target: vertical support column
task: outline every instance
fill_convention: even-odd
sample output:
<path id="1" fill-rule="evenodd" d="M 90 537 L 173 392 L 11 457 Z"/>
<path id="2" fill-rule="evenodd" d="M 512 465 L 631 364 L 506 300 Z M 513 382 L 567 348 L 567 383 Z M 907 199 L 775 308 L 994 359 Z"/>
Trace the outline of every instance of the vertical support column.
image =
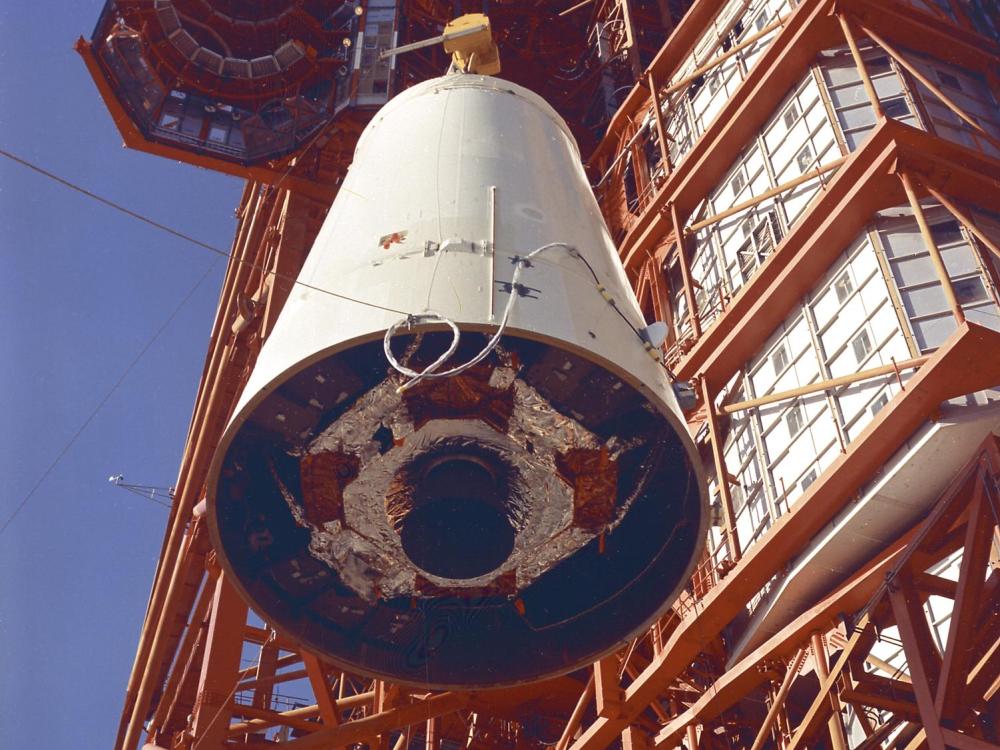
<path id="1" fill-rule="evenodd" d="M 624 699 L 624 691 L 621 686 L 618 675 L 617 662 L 614 654 L 594 663 L 594 684 L 596 703 L 596 708 L 598 716 L 606 718 L 616 718 L 620 715 Z"/>
<path id="2" fill-rule="evenodd" d="M 692 280 L 686 252 L 683 227 L 675 203 L 670 203 L 670 210 L 677 246 L 678 261 L 681 267 L 685 298 L 686 298 L 689 310 L 689 315 L 693 334 L 696 339 L 700 337 L 701 333 L 700 322 L 698 318 L 698 310 L 693 288 Z"/>
<path id="3" fill-rule="evenodd" d="M 235 694 L 244 640 L 243 633 L 247 616 L 247 606 L 222 572 L 216 580 L 210 615 L 208 634 L 192 722 L 193 735 L 198 738 L 198 750 L 221 750 L 227 738 L 227 730 L 231 715 L 230 707 Z"/>
<path id="4" fill-rule="evenodd" d="M 860 76 L 865 90 L 872 105 L 877 122 L 885 121 L 885 114 L 865 65 L 847 16 L 842 12 L 837 12 L 837 17 L 850 50 L 851 54 Z"/>
<path id="5" fill-rule="evenodd" d="M 389 693 L 390 685 L 382 680 L 376 680 L 374 684 L 373 715 L 376 715 L 384 712 L 390 705 Z M 375 747 L 379 750 L 388 750 L 388 745 L 389 735 L 387 733 L 377 735 Z"/>
<path id="6" fill-rule="evenodd" d="M 917 197 L 911 178 L 906 171 L 900 170 L 898 174 L 919 227 L 922 236 L 942 286 L 943 292 L 957 324 L 961 326 L 965 321 L 965 315 L 955 295 L 954 289 L 939 250 L 934 240 L 925 215 Z"/>
<path id="7" fill-rule="evenodd" d="M 319 710 L 320 718 L 325 726 L 335 726 L 340 723 L 340 717 L 335 700 L 331 694 L 326 671 L 321 661 L 313 654 L 303 651 L 301 655 Z"/>
<path id="8" fill-rule="evenodd" d="M 159 686 L 154 684 L 164 655 L 165 633 L 178 592 L 192 540 L 199 533 L 204 534 L 201 525 L 188 526 L 192 509 L 200 498 L 199 494 L 214 448 L 207 449 L 207 445 L 214 445 L 222 429 L 221 421 L 233 406 L 228 400 L 231 375 L 225 371 L 232 352 L 227 325 L 235 308 L 237 294 L 247 278 L 250 264 L 245 262 L 256 247 L 262 228 L 258 220 L 267 207 L 261 203 L 258 183 L 248 183 L 244 206 L 245 210 L 233 248 L 211 337 L 209 362 L 196 401 L 177 484 L 174 519 L 168 532 L 155 577 L 135 659 L 127 688 L 123 712 L 115 744 L 117 750 L 129 750 L 136 747 L 154 692 Z"/>
<path id="9" fill-rule="evenodd" d="M 686 743 L 688 750 L 696 750 L 699 748 L 699 744 L 697 730 L 697 725 L 691 724 L 686 727 Z"/>
<path id="10" fill-rule="evenodd" d="M 621 8 L 621 20 L 626 36 L 624 47 L 627 51 L 628 62 L 633 76 L 633 80 L 639 80 L 641 76 L 641 66 L 637 41 L 637 37 L 631 10 L 628 0 L 616 0 L 616 4 Z"/>
<path id="11" fill-rule="evenodd" d="M 651 284 L 651 295 L 653 303 L 654 312 L 658 320 L 664 321 L 668 325 L 669 334 L 666 342 L 668 346 L 674 342 L 676 329 L 674 323 L 674 319 L 669 290 L 664 275 L 662 258 L 658 255 L 647 260 L 649 267 L 649 276 Z"/>
<path id="12" fill-rule="evenodd" d="M 436 717 L 427 720 L 425 732 L 425 750 L 440 750 L 441 742 L 439 730 L 439 725 L 440 719 Z"/>
<path id="13" fill-rule="evenodd" d="M 702 397 L 704 403 L 716 474 L 716 483 L 719 489 L 726 529 L 727 544 L 732 562 L 737 562 L 741 556 L 741 550 L 737 534 L 735 514 L 722 447 L 717 414 L 715 408 L 714 399 L 707 379 L 701 378 L 701 385 Z"/>
<path id="14" fill-rule="evenodd" d="M 906 657 L 915 696 L 928 747 L 932 750 L 945 750 L 946 746 L 939 717 L 934 705 L 934 698 L 940 667 L 939 655 L 933 641 L 920 597 L 912 584 L 909 574 L 904 571 L 897 576 L 895 588 L 890 591 L 889 598 Z"/>
<path id="15" fill-rule="evenodd" d="M 276 673 L 276 666 L 279 650 L 274 640 L 270 639 L 261 645 L 255 676 L 256 685 L 254 691 L 252 704 L 255 709 L 270 710 L 273 691 L 274 677 Z"/>
<path id="16" fill-rule="evenodd" d="M 560 737 L 555 746 L 554 750 L 566 750 L 580 726 L 582 722 L 585 712 L 591 700 L 595 694 L 595 674 L 592 673 Z"/>
<path id="17" fill-rule="evenodd" d="M 644 203 L 643 196 L 647 196 L 647 189 L 651 181 L 651 173 L 641 144 L 642 138 L 635 137 L 630 148 L 633 176 L 639 201 L 639 205 L 638 209 L 641 213 L 644 209 Z M 641 132 L 640 129 L 637 134 Z"/>
<path id="18" fill-rule="evenodd" d="M 276 673 L 279 650 L 272 636 L 261 645 L 254 677 L 255 683 L 253 691 L 252 706 L 257 709 L 264 710 L 270 710 L 274 691 L 274 680 Z M 243 735 L 243 739 L 249 743 L 263 738 L 263 734 L 256 734 L 252 731 Z"/>
<path id="19" fill-rule="evenodd" d="M 961 711 L 972 652 L 976 642 L 976 630 L 982 623 L 980 613 L 985 582 L 985 573 L 989 568 L 989 560 L 995 526 L 989 511 L 989 503 L 983 481 L 978 481 L 969 511 L 959 576 L 946 645 L 935 698 L 935 709 L 944 721 L 955 721 Z"/>
<path id="20" fill-rule="evenodd" d="M 833 750 L 848 750 L 847 740 L 842 721 L 841 706 L 839 699 L 831 687 L 829 694 L 829 700 L 832 713 L 828 719 L 829 734 Z M 830 675 L 826 649 L 822 634 L 814 633 L 811 637 L 811 644 L 816 665 L 817 675 L 821 686 L 826 682 Z"/>
<path id="21" fill-rule="evenodd" d="M 784 707 L 785 701 L 793 683 L 804 661 L 807 651 L 806 647 L 803 647 L 788 665 L 786 673 L 763 723 L 760 728 L 752 746 L 750 750 L 761 750 L 769 737 L 776 720 Z"/>
<path id="22" fill-rule="evenodd" d="M 640 729 L 634 726 L 630 725 L 621 734 L 623 750 L 651 750 L 652 744 L 648 735 Z"/>
<path id="23" fill-rule="evenodd" d="M 661 160 L 664 165 L 664 173 L 668 176 L 672 171 L 672 167 L 666 133 L 662 115 L 661 107 L 657 93 L 657 89 L 652 72 L 649 72 L 647 79 L 648 86 L 650 91 L 653 108 L 654 121 L 658 138 L 661 156 Z"/>

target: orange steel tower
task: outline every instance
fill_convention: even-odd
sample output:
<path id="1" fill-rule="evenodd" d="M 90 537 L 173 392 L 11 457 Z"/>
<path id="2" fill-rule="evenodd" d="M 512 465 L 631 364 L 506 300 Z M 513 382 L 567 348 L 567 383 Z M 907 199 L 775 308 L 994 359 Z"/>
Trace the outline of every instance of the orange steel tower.
<path id="1" fill-rule="evenodd" d="M 91 40 L 77 45 L 127 145 L 248 179 L 158 567 L 126 696 L 115 749 L 285 746 L 292 748 L 606 748 L 1000 748 L 1000 284 L 1000 6 L 993 0 L 720 0 L 448 3 L 423 0 L 371 0 L 355 3 L 199 0 L 108 0 Z M 455 15 L 488 12 L 506 76 L 544 96 L 568 122 L 579 142 L 596 197 L 648 322 L 665 321 L 664 355 L 672 372 L 691 385 L 685 415 L 709 479 L 713 515 L 705 552 L 673 609 L 621 651 L 585 669 L 542 682 L 489 691 L 432 691 L 343 672 L 256 616 L 226 577 L 208 540 L 204 502 L 209 464 L 263 343 L 267 339 L 346 172 L 360 130 L 389 96 L 443 72 L 449 60 L 438 45 L 380 60 L 379 51 L 436 36 Z"/>

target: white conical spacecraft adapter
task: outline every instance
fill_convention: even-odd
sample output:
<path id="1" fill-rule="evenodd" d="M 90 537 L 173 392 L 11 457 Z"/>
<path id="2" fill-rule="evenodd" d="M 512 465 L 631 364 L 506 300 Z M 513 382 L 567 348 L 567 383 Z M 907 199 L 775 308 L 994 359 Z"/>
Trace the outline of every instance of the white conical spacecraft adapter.
<path id="1" fill-rule="evenodd" d="M 416 85 L 388 102 L 362 134 L 352 167 L 258 360 L 216 456 L 209 479 L 209 521 L 218 558 L 252 605 L 269 622 L 341 668 L 402 683 L 441 688 L 482 688 L 520 683 L 571 671 L 621 646 L 665 611 L 687 581 L 702 547 L 707 521 L 704 481 L 667 375 L 642 333 L 645 325 L 584 173 L 575 141 L 559 115 L 536 94 L 498 78 L 457 74 Z"/>

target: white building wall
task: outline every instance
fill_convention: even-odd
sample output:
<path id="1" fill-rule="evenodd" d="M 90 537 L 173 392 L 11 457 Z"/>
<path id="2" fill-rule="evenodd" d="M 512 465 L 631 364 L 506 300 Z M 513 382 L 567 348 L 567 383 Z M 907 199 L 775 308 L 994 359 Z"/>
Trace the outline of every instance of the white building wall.
<path id="1" fill-rule="evenodd" d="M 671 94 L 663 103 L 665 128 L 672 139 L 669 147 L 672 162 L 677 165 L 683 160 L 693 143 L 714 119 L 778 31 L 774 30 L 732 55 L 712 70 Z M 795 3 L 790 0 L 754 0 L 745 9 L 743 0 L 730 0 L 698 41 L 692 53 L 680 66 L 667 84 L 667 88 L 687 79 L 704 64 L 754 35 L 777 19 L 790 13 Z"/>
<path id="2" fill-rule="evenodd" d="M 736 402 L 909 359 L 933 351 L 956 328 L 910 209 L 902 207 L 884 212 L 848 247 L 719 397 L 719 404 Z M 741 546 L 746 549 L 774 523 L 898 393 L 913 369 L 729 415 L 724 421 L 724 459 L 729 478 Z M 755 199 L 861 147 L 876 124 L 874 112 L 847 45 L 821 53 L 689 219 L 690 225 Z M 701 329 L 708 328 L 736 293 L 748 282 L 834 174 L 832 170 L 698 230 L 688 242 Z M 995 144 L 962 121 L 881 48 L 861 38 L 861 53 L 886 116 L 991 155 L 1000 155 Z M 715 118 L 774 36 L 774 31 L 669 96 L 663 108 L 671 158 L 676 166 Z M 999 259 L 974 248 L 969 234 L 941 207 L 928 203 L 925 209 L 967 319 L 1000 330 Z M 668 85 L 688 79 L 697 68 L 794 10 L 791 0 L 758 0 L 744 9 L 741 0 L 729 2 Z M 1000 108 L 982 78 L 942 62 L 906 51 L 907 59 L 965 109 L 988 134 L 1000 140 Z M 676 259 L 667 269 L 678 341 L 691 333 L 691 324 Z M 1000 215 L 969 208 L 979 226 L 1000 243 Z M 717 527 L 710 542 L 716 561 L 726 556 Z"/>
<path id="3" fill-rule="evenodd" d="M 978 124 L 981 131 L 964 121 L 922 83 L 914 80 L 913 85 L 929 120 L 930 130 L 943 138 L 980 151 L 991 156 L 1000 156 L 1000 108 L 984 77 L 978 74 L 930 57 L 907 52 L 908 60 L 925 78 L 931 82 L 956 106 Z"/>
<path id="4" fill-rule="evenodd" d="M 938 346 L 957 326 L 949 310 L 940 311 L 939 282 L 923 276 L 927 252 L 912 216 L 903 208 L 883 213 L 903 215 L 879 218 L 871 228 L 856 239 L 740 371 L 731 387 L 719 394 L 718 405 L 784 392 L 809 384 L 911 359 Z M 731 483 L 739 538 L 744 550 L 788 509 L 897 393 L 913 371 L 902 371 L 732 414 L 723 451 Z M 954 230 L 961 239 L 941 244 L 946 264 L 956 286 L 976 290 L 975 298 L 963 305 L 970 319 L 974 315 L 1000 331 L 1000 308 L 992 275 L 965 237 L 964 230 Z M 940 206 L 928 208 L 931 224 L 942 239 L 953 231 Z M 881 256 L 888 262 L 888 277 L 879 261 Z M 990 230 L 1000 234 L 1000 221 L 996 220 Z"/>
<path id="5" fill-rule="evenodd" d="M 860 146 L 875 125 L 875 115 L 847 47 L 826 51 L 779 105 L 764 127 L 749 143 L 690 221 L 694 222 L 751 201 L 814 170 L 830 164 Z M 811 201 L 833 175 L 834 169 L 696 231 L 692 244 L 692 269 L 702 329 L 708 327 L 809 207 Z M 889 56 L 866 41 L 861 50 L 886 115 L 915 127 L 923 127 L 925 117 L 936 134 L 991 155 L 1000 155 L 1000 149 L 956 116 L 923 87 L 908 87 L 909 76 Z M 957 90 L 954 96 L 1000 144 L 1000 109 L 982 79 L 945 63 L 922 58 L 927 76 L 937 76 Z M 983 321 L 990 289 L 964 279 L 974 274 L 967 257 L 949 247 L 945 237 L 944 255 L 952 260 L 956 290 L 963 295 L 971 321 Z M 937 346 L 947 333 L 941 307 L 936 318 L 925 303 L 934 290 L 922 287 L 902 290 L 905 305 L 920 298 L 926 319 L 911 319 L 923 350 Z M 892 268 L 902 274 L 907 263 L 893 259 Z M 690 331 L 689 323 L 674 331 L 680 339 Z M 675 309 L 675 320 L 684 321 L 687 311 Z"/>

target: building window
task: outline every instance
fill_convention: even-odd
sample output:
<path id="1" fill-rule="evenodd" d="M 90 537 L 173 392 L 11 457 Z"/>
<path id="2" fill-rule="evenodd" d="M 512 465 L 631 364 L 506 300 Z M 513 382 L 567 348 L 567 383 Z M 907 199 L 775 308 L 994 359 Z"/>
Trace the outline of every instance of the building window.
<path id="1" fill-rule="evenodd" d="M 800 150 L 796 156 L 796 162 L 801 172 L 805 172 L 812 164 L 814 157 L 811 146 L 807 144 Z"/>
<path id="2" fill-rule="evenodd" d="M 783 123 L 786 129 L 790 129 L 794 126 L 800 115 L 797 105 L 793 102 L 785 111 L 782 117 Z"/>
<path id="3" fill-rule="evenodd" d="M 800 483 L 801 490 L 805 492 L 812 483 L 816 480 L 817 476 L 817 472 L 815 468 L 811 468 L 802 479 Z"/>
<path id="4" fill-rule="evenodd" d="M 851 343 L 856 360 L 860 364 L 865 360 L 872 349 L 871 340 L 869 335 L 867 329 L 863 329 L 860 333 L 855 336 Z"/>
<path id="5" fill-rule="evenodd" d="M 161 115 L 159 125 L 161 128 L 174 130 L 178 129 L 180 121 L 180 115 L 164 111 Z"/>
<path id="6" fill-rule="evenodd" d="M 732 178 L 730 185 L 734 196 L 737 196 L 746 184 L 746 179 L 741 170 Z"/>
<path id="7" fill-rule="evenodd" d="M 882 107 L 886 116 L 892 118 L 900 118 L 908 116 L 910 112 L 908 105 L 905 98 L 901 96 L 896 98 L 886 100 L 882 102 Z"/>
<path id="8" fill-rule="evenodd" d="M 848 298 L 854 290 L 853 283 L 848 273 L 844 272 L 834 283 L 834 287 L 838 303 L 843 304 Z"/>
<path id="9" fill-rule="evenodd" d="M 882 55 L 865 61 L 866 68 L 870 76 L 874 76 L 891 72 L 892 68 L 888 56 Z"/>
<path id="10" fill-rule="evenodd" d="M 963 241 L 963 238 L 959 222 L 955 220 L 948 220 L 930 226 L 931 232 L 935 244 L 939 246 L 953 243 Z"/>
<path id="11" fill-rule="evenodd" d="M 742 509 L 746 501 L 746 496 L 742 484 L 733 484 L 731 487 L 731 496 L 734 512 L 737 513 Z"/>
<path id="12" fill-rule="evenodd" d="M 746 233 L 748 226 L 752 226 L 749 236 L 737 252 L 742 274 L 748 278 L 755 268 L 763 264 L 776 245 L 781 236 L 781 229 L 777 222 L 776 215 L 773 211 L 769 211 L 760 218 L 756 225 L 750 225 L 748 220 L 743 225 L 744 232 Z"/>
<path id="13" fill-rule="evenodd" d="M 759 14 L 756 18 L 754 22 L 754 26 L 757 32 L 759 32 L 767 26 L 768 22 L 768 17 L 767 10 Z"/>
<path id="14" fill-rule="evenodd" d="M 804 427 L 804 420 L 801 409 L 797 404 L 786 412 L 785 417 L 785 421 L 790 437 L 794 438 Z"/>
<path id="15" fill-rule="evenodd" d="M 961 304 L 968 304 L 983 301 L 987 299 L 987 294 L 985 286 L 981 278 L 977 276 L 957 280 L 953 280 L 952 284 L 956 299 Z"/>
<path id="16" fill-rule="evenodd" d="M 872 403 L 869 408 L 870 412 L 873 417 L 887 405 L 888 401 L 888 395 L 883 391 Z"/>
<path id="17" fill-rule="evenodd" d="M 211 142 L 224 144 L 228 141 L 229 127 L 225 125 L 213 123 L 210 127 L 207 138 Z"/>
<path id="18" fill-rule="evenodd" d="M 714 94 L 720 89 L 721 85 L 721 76 L 714 74 L 708 79 L 708 88 L 710 93 Z"/>
<path id="19" fill-rule="evenodd" d="M 775 376 L 779 376 L 789 364 L 789 359 L 787 351 L 783 343 L 775 349 L 770 358 L 774 370 Z"/>
<path id="20" fill-rule="evenodd" d="M 963 90 L 959 79 L 954 75 L 938 70 L 937 71 L 938 79 L 942 85 L 961 91 Z"/>

